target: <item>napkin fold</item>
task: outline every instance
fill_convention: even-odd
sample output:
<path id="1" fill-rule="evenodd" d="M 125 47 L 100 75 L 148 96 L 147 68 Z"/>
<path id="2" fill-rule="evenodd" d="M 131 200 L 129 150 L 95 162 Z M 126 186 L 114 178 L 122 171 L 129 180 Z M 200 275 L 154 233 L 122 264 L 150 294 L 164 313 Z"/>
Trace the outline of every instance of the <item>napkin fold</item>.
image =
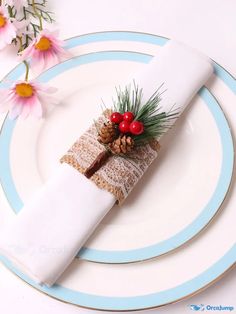
<path id="1" fill-rule="evenodd" d="M 78 252 L 103 218 L 112 207 L 116 200 L 114 195 L 105 190 L 98 188 L 94 183 L 68 164 L 64 163 L 60 165 L 56 174 L 46 182 L 42 188 L 31 198 L 17 216 L 4 229 L 0 235 L 0 253 L 8 258 L 15 266 L 37 282 L 49 286 L 53 285 L 59 277 L 72 261 Z M 129 82 L 135 81 L 138 86 L 143 89 L 143 101 L 147 100 L 163 82 L 165 91 L 162 97 L 161 105 L 163 111 L 168 111 L 175 103 L 181 113 L 186 107 L 192 98 L 211 76 L 213 69 L 210 59 L 199 52 L 178 42 L 172 40 L 159 50 L 157 55 L 141 72 L 130 75 Z"/>

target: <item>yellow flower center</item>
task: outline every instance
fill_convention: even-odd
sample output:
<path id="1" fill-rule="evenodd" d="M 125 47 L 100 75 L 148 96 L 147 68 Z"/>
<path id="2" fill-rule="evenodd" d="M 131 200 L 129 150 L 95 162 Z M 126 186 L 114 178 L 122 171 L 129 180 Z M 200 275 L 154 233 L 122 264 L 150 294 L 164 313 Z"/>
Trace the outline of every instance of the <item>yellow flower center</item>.
<path id="1" fill-rule="evenodd" d="M 16 93 L 21 97 L 28 98 L 32 96 L 33 94 L 33 90 L 34 92 L 32 85 L 31 85 L 27 83 L 19 83 L 21 84 L 17 84 L 15 88 Z"/>
<path id="2" fill-rule="evenodd" d="M 5 26 L 6 22 L 6 18 L 1 14 L 0 15 L 0 28 Z"/>
<path id="3" fill-rule="evenodd" d="M 35 48 L 41 51 L 45 51 L 49 49 L 51 46 L 51 41 L 46 37 L 41 37 L 39 41 L 35 44 Z"/>

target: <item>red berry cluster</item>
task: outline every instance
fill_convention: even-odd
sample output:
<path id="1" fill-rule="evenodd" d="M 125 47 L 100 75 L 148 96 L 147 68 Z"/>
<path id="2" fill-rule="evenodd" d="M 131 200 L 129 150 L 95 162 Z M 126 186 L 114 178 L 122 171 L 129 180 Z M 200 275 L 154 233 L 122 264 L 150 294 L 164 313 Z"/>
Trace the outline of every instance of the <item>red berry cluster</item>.
<path id="1" fill-rule="evenodd" d="M 110 121 L 114 123 L 120 125 L 118 126 L 121 133 L 130 133 L 134 135 L 138 135 L 142 134 L 144 130 L 144 126 L 143 123 L 137 120 L 134 120 L 134 114 L 131 112 L 126 112 L 123 114 L 122 114 L 118 112 L 113 112 L 110 117 Z"/>

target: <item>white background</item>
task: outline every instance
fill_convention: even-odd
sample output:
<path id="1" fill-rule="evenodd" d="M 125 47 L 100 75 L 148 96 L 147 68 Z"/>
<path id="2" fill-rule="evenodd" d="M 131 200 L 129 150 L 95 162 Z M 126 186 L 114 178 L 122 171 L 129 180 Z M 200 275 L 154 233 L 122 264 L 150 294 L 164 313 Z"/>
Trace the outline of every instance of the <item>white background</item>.
<path id="1" fill-rule="evenodd" d="M 65 1 L 49 0 L 51 10 L 55 12 L 62 39 L 85 33 L 109 30 L 127 30 L 148 32 L 177 39 L 201 50 L 222 65 L 236 77 L 236 37 L 235 33 L 236 27 L 236 0 L 114 0 L 69 0 Z M 79 313 L 98 313 L 59 302 L 48 297 L 28 286 L 0 265 L 0 313 L 13 314 L 62 313 L 66 314 Z M 203 304 L 236 306 L 236 270 L 234 269 L 218 282 L 203 292 L 187 300 L 152 311 L 152 312 L 169 313 L 175 314 L 180 313 L 190 313 L 189 304 Z M 0 79 L 17 64 L 13 52 L 8 49 L 0 53 Z"/>

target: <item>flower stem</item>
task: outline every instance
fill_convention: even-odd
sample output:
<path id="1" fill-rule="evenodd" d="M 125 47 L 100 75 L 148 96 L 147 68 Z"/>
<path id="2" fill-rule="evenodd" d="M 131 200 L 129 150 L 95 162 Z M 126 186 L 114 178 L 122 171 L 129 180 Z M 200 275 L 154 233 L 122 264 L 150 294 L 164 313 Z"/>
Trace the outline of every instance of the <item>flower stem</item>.
<path id="1" fill-rule="evenodd" d="M 25 63 L 26 70 L 25 77 L 25 81 L 28 81 L 29 75 L 29 65 L 27 61 L 23 61 L 24 65 Z"/>
<path id="2" fill-rule="evenodd" d="M 23 47 L 22 36 L 17 36 L 17 38 L 19 41 L 19 49 L 18 53 L 22 51 L 23 49 Z"/>
<path id="3" fill-rule="evenodd" d="M 39 20 L 39 25 L 40 23 L 39 28 L 41 32 L 43 30 L 42 17 L 38 12 L 38 9 L 37 11 L 35 0 L 32 0 L 32 6 L 34 13 L 38 18 Z"/>
<path id="4" fill-rule="evenodd" d="M 25 81 L 28 81 L 29 75 L 29 66 L 28 62 L 24 60 L 23 62 L 26 68 L 25 79 Z M 19 46 L 20 44 L 19 51 L 20 53 L 23 49 L 22 37 L 21 36 L 17 36 L 17 38 L 19 41 Z"/>

